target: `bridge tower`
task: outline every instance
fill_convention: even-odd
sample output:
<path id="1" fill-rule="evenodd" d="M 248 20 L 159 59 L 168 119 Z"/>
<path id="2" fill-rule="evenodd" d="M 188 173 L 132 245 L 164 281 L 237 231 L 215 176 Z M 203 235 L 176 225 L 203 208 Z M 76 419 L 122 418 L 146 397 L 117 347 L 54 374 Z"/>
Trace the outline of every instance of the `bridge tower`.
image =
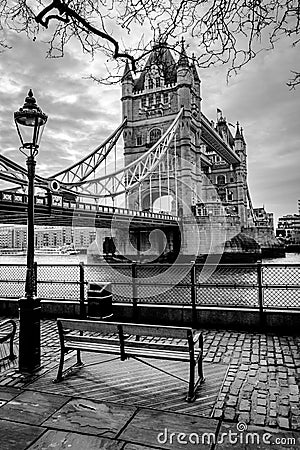
<path id="1" fill-rule="evenodd" d="M 154 45 L 145 66 L 138 77 L 134 80 L 128 64 L 126 64 L 122 81 L 122 99 L 123 118 L 127 117 L 127 126 L 124 131 L 124 159 L 126 165 L 137 159 L 153 145 L 166 131 L 182 107 L 183 113 L 177 130 L 176 137 L 170 152 L 177 155 L 177 161 L 171 158 L 151 176 L 149 181 L 144 183 L 140 193 L 136 192 L 128 198 L 128 206 L 133 209 L 151 209 L 156 199 L 167 194 L 167 187 L 174 197 L 176 190 L 178 200 L 177 204 L 172 203 L 172 211 L 180 215 L 191 215 L 191 207 L 196 201 L 193 191 L 201 193 L 201 175 L 200 170 L 201 164 L 199 148 L 200 140 L 200 113 L 201 109 L 200 80 L 195 65 L 190 64 L 182 40 L 182 46 L 178 61 L 175 61 L 169 49 L 163 45 Z M 177 167 L 177 176 L 181 181 L 175 186 L 174 171 L 175 163 Z"/>

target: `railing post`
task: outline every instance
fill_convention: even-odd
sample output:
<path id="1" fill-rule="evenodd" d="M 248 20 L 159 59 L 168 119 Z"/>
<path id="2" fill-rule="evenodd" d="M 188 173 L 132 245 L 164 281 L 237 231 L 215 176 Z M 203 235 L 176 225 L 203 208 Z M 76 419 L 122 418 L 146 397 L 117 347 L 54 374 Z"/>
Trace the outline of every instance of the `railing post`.
<path id="1" fill-rule="evenodd" d="M 137 306 L 138 296 L 137 277 L 137 264 L 135 261 L 132 265 L 132 297 L 133 313 L 133 317 L 135 323 L 137 319 Z"/>
<path id="2" fill-rule="evenodd" d="M 192 266 L 191 267 L 190 275 L 191 283 L 191 296 L 192 316 L 192 327 L 196 329 L 197 323 L 197 316 L 196 305 L 197 299 L 196 280 L 196 266 L 195 261 L 191 261 Z"/>
<path id="3" fill-rule="evenodd" d="M 259 260 L 257 262 L 257 273 L 258 293 L 258 301 L 260 320 L 260 324 L 263 328 L 265 324 L 265 317 L 263 307 L 263 294 L 262 275 L 262 262 L 263 261 Z"/>
<path id="4" fill-rule="evenodd" d="M 80 262 L 79 265 L 79 275 L 80 281 L 79 279 L 80 287 L 80 318 L 82 319 L 86 318 L 85 299 L 85 286 L 84 267 L 84 262 Z"/>
<path id="5" fill-rule="evenodd" d="M 34 272 L 34 295 L 37 296 L 37 262 L 34 262 L 33 268 Z"/>

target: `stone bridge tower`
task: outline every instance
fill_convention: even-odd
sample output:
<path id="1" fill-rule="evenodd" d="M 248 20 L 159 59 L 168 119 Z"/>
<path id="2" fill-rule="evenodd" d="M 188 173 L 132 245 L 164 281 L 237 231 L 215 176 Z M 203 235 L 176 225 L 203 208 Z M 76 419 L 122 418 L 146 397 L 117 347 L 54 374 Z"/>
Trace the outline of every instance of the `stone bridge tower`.
<path id="1" fill-rule="evenodd" d="M 127 116 L 127 126 L 124 132 L 124 153 L 125 165 L 135 160 L 150 148 L 166 131 L 180 110 L 184 108 L 182 116 L 176 133 L 177 175 L 180 180 L 177 187 L 178 203 L 176 207 L 172 206 L 179 214 L 187 215 L 191 214 L 191 207 L 194 201 L 191 187 L 201 192 L 201 176 L 200 172 L 201 162 L 199 149 L 200 143 L 200 113 L 201 109 L 200 82 L 195 65 L 189 63 L 183 44 L 177 63 L 174 59 L 169 49 L 164 45 L 154 46 L 146 64 L 139 77 L 134 80 L 127 62 L 122 80 L 122 96 L 123 118 Z M 151 195 L 149 182 L 143 185 L 141 206 L 137 193 L 132 196 L 129 202 L 129 206 L 134 209 L 151 209 L 155 200 L 161 195 L 166 194 L 167 186 L 167 173 L 174 174 L 174 158 L 169 159 L 169 169 L 164 165 L 161 170 L 161 188 L 159 193 L 159 186 L 158 173 L 154 174 L 151 180 Z M 175 186 L 174 175 L 169 182 L 170 190 L 174 196 Z M 172 151 L 174 155 L 174 142 Z"/>
<path id="2" fill-rule="evenodd" d="M 222 111 L 218 110 L 216 123 L 207 119 L 201 110 L 201 82 L 193 59 L 188 59 L 183 41 L 179 58 L 175 61 L 169 49 L 162 44 L 154 46 L 139 77 L 134 78 L 127 62 L 122 79 L 122 110 L 123 118 L 127 117 L 127 125 L 124 131 L 124 163 L 127 165 L 141 156 L 164 134 L 182 107 L 183 111 L 171 152 L 178 156 L 177 177 L 180 181 L 176 183 L 174 177 L 167 177 L 168 173 L 174 173 L 174 160 L 169 160 L 169 168 L 164 167 L 160 176 L 160 181 L 157 173 L 153 174 L 150 182 L 144 182 L 140 193 L 135 192 L 128 201 L 128 206 L 132 209 L 151 209 L 155 200 L 162 195 L 166 194 L 168 181 L 173 195 L 176 189 L 178 198 L 176 209 L 172 204 L 172 211 L 183 217 L 186 223 L 194 222 L 188 218 L 196 218 L 199 230 L 205 233 L 208 227 L 217 229 L 214 240 L 219 243 L 234 236 L 247 226 L 247 181 L 246 146 L 242 131 L 237 123 L 235 136 L 233 136 Z M 192 227 L 185 237 L 185 247 L 188 254 L 193 245 L 195 229 Z"/>

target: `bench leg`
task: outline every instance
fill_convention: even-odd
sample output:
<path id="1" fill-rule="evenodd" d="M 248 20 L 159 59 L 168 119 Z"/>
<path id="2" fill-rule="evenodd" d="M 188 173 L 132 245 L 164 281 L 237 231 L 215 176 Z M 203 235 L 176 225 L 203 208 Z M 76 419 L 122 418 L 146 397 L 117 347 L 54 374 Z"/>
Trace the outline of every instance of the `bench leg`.
<path id="1" fill-rule="evenodd" d="M 12 335 L 10 339 L 10 352 L 9 359 L 12 360 L 16 359 L 17 356 L 14 354 L 13 343 L 14 335 Z"/>
<path id="2" fill-rule="evenodd" d="M 194 401 L 195 397 L 195 365 L 194 361 L 190 363 L 190 369 L 189 384 L 188 393 L 186 398 L 187 402 L 191 402 Z"/>
<path id="3" fill-rule="evenodd" d="M 82 366 L 83 364 L 81 359 L 81 355 L 80 350 L 77 350 L 77 359 L 76 366 Z"/>
<path id="4" fill-rule="evenodd" d="M 64 362 L 64 352 L 65 351 L 61 350 L 61 353 L 59 366 L 57 375 L 56 379 L 53 380 L 54 383 L 62 381 L 63 377 L 62 377 Z"/>
<path id="5" fill-rule="evenodd" d="M 203 373 L 202 356 L 202 354 L 199 359 L 197 364 L 198 368 L 199 383 L 201 383 L 205 381 L 204 375 Z"/>

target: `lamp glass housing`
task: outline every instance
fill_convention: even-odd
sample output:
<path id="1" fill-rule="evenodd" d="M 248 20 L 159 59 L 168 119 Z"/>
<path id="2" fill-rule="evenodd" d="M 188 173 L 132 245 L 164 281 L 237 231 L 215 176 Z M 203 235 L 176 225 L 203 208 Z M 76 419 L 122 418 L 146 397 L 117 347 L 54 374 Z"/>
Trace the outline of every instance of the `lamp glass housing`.
<path id="1" fill-rule="evenodd" d="M 21 148 L 24 150 L 28 150 L 30 155 L 37 154 L 43 130 L 48 118 L 42 111 L 38 106 L 31 90 L 30 90 L 23 106 L 19 110 L 14 113 L 14 118 L 17 130 L 21 143 Z"/>

